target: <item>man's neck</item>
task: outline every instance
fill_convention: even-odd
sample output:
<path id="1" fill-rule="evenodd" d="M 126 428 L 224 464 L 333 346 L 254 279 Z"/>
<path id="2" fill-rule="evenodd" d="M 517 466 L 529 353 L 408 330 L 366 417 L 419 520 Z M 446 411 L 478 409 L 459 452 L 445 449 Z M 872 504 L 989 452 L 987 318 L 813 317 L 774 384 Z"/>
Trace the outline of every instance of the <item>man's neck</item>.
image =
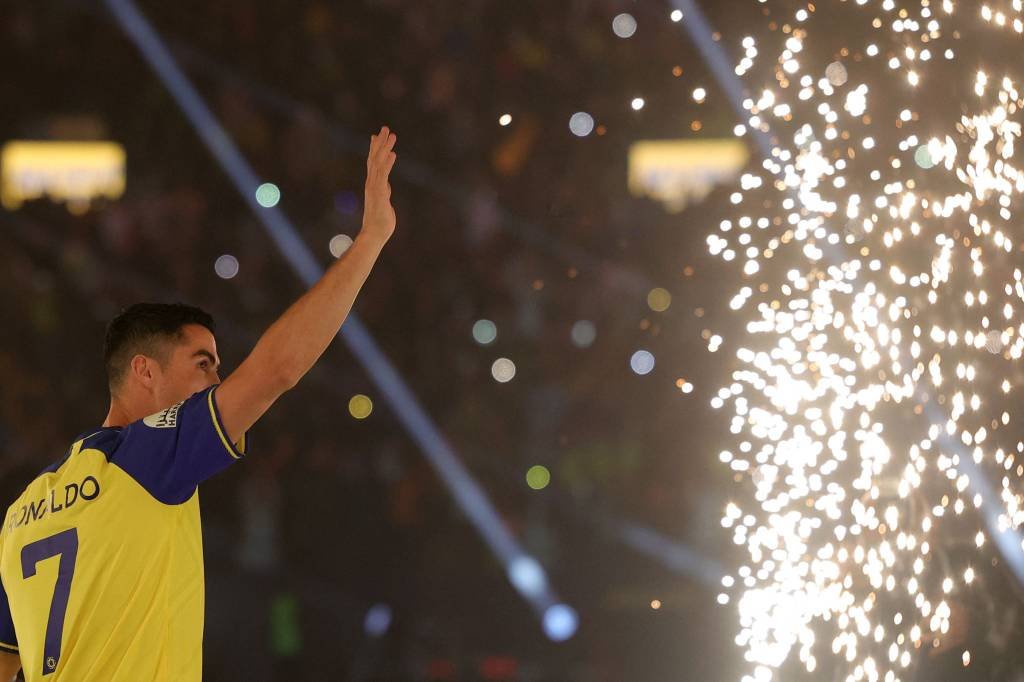
<path id="1" fill-rule="evenodd" d="M 112 399 L 108 413 L 102 425 L 104 427 L 119 427 L 124 426 L 138 419 L 117 399 Z"/>

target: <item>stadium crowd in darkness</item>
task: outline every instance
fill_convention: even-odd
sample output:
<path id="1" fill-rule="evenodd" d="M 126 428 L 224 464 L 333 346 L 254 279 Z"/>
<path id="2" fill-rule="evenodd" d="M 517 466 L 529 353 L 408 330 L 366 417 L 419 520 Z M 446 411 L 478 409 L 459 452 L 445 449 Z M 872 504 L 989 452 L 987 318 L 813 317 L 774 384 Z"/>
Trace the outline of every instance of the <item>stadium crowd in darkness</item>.
<path id="1" fill-rule="evenodd" d="M 581 614 L 580 634 L 566 645 L 552 645 L 361 367 L 340 343 L 253 430 L 252 458 L 202 488 L 207 569 L 206 680 L 406 679 L 667 680 L 684 668 L 696 679 L 725 679 L 736 667 L 729 612 L 714 607 L 714 590 L 621 546 L 607 519 L 628 518 L 690 544 L 709 559 L 727 559 L 717 528 L 726 476 L 714 461 L 717 416 L 706 405 L 721 376 L 705 359 L 702 333 L 727 287 L 712 278 L 703 236 L 723 201 L 719 194 L 677 216 L 627 192 L 625 160 L 630 141 L 697 135 L 729 135 L 733 121 L 723 101 L 697 106 L 688 95 L 696 85 L 712 86 L 696 55 L 661 5 L 603 2 L 196 2 L 142 5 L 259 174 L 281 186 L 283 208 L 325 265 L 332 235 L 357 235 L 368 132 L 385 122 L 399 134 L 394 190 L 399 229 L 356 304 L 357 311 L 518 536 L 549 570 L 553 584 Z M 113 139 L 128 149 L 128 188 L 124 198 L 77 213 L 43 200 L 0 215 L 4 311 L 0 352 L 0 479 L 5 500 L 66 449 L 73 436 L 99 424 L 108 404 L 100 356 L 104 324 L 122 307 L 138 300 L 184 300 L 213 313 L 225 369 L 235 366 L 266 326 L 301 292 L 300 284 L 158 81 L 97 3 L 67 2 L 42 8 L 29 3 L 1 7 L 0 139 Z M 641 31 L 628 42 L 610 32 L 611 17 L 625 8 L 637 15 Z M 577 109 L 593 112 L 598 128 L 587 138 L 572 137 L 566 123 Z M 528 489 L 523 474 L 534 463 L 549 467 L 553 482 L 541 492 Z M 640 377 L 630 370 L 630 355 L 642 347 L 656 355 L 655 372 Z M 364 421 L 349 417 L 347 403 L 357 392 L 371 396 L 375 411 Z M 597 338 L 588 348 L 574 345 L 570 331 L 579 319 L 593 322 Z M 497 341 L 481 347 L 470 332 L 481 317 L 496 321 Z M 491 364 L 501 356 L 516 362 L 517 376 L 505 385 L 492 379 Z M 674 296 L 668 312 L 651 312 L 645 300 L 656 285 Z M 212 266 L 221 253 L 238 258 L 238 276 L 221 280 Z M 699 388 L 687 396 L 675 384 L 684 377 Z M 645 94 L 647 109 L 633 112 L 628 101 Z"/>

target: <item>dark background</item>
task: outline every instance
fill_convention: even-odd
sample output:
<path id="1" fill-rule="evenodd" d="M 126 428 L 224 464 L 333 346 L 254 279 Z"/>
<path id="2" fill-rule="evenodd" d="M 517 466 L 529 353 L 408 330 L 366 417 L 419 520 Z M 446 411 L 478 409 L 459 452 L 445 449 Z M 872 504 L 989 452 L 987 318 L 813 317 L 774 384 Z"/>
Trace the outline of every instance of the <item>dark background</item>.
<path id="1" fill-rule="evenodd" d="M 730 136 L 734 120 L 722 97 L 697 105 L 691 90 L 715 87 L 666 4 L 618 2 L 233 2 L 140 4 L 259 175 L 281 187 L 281 206 L 325 266 L 332 235 L 358 233 L 368 137 L 384 123 L 399 134 L 399 160 L 392 182 L 399 227 L 357 301 L 356 310 L 522 543 L 547 568 L 554 589 L 580 613 L 580 630 L 569 643 L 553 643 L 353 357 L 337 342 L 300 386 L 283 398 L 252 432 L 252 458 L 202 487 L 207 570 L 206 679 L 725 679 L 739 669 L 730 612 L 715 603 L 715 588 L 623 545 L 614 524 L 623 519 L 654 529 L 717 563 L 728 539 L 717 532 L 727 474 L 713 458 L 718 416 L 706 405 L 714 375 L 704 359 L 704 306 L 717 288 L 704 243 L 708 207 L 673 216 L 626 190 L 626 154 L 635 139 Z M 77 215 L 44 199 L 0 215 L 4 320 L 0 334 L 0 427 L 4 488 L 9 499 L 41 468 L 61 455 L 73 435 L 100 423 L 108 405 L 100 357 L 104 324 L 122 307 L 138 300 L 181 300 L 203 306 L 217 317 L 219 349 L 228 373 L 302 288 L 169 95 L 99 2 L 7 3 L 0 8 L 0 139 L 112 139 L 127 147 L 128 185 L 124 198 Z M 374 603 L 388 606 L 393 617 L 386 635 L 369 637 L 363 621 Z M 582 139 L 569 134 L 568 118 L 578 110 L 590 111 L 601 129 Z M 627 41 L 614 36 L 610 20 L 624 10 L 637 17 L 639 32 Z M 486 348 L 474 342 L 471 325 L 482 317 L 495 321 L 499 338 Z M 576 320 L 592 320 L 598 335 L 590 348 L 574 346 L 570 332 Z M 645 377 L 632 373 L 628 359 L 641 347 L 655 353 L 657 368 Z M 375 411 L 364 421 L 348 416 L 347 401 L 357 392 L 371 396 Z M 553 482 L 540 492 L 526 486 L 525 471 L 535 463 L 549 467 Z M 515 380 L 500 385 L 489 370 L 499 356 L 516 362 Z M 224 252 L 239 258 L 239 274 L 223 281 L 212 266 Z M 670 309 L 656 314 L 645 302 L 655 285 L 674 295 Z M 675 384 L 682 377 L 698 388 L 687 396 Z M 648 102 L 638 113 L 628 105 L 636 95 Z"/>
<path id="2" fill-rule="evenodd" d="M 579 612 L 580 630 L 566 643 L 553 643 L 366 374 L 340 342 L 253 429 L 250 459 L 202 486 L 207 586 L 205 680 L 738 680 L 742 666 L 734 608 L 718 606 L 716 585 L 624 542 L 623 521 L 654 531 L 709 573 L 734 563 L 728 535 L 718 525 L 732 477 L 717 459 L 729 420 L 707 404 L 729 375 L 728 354 L 707 355 L 707 338 L 736 326 L 726 308 L 737 274 L 706 254 L 705 237 L 729 209 L 727 186 L 677 215 L 626 191 L 628 145 L 639 139 L 730 138 L 737 119 L 666 2 L 421 0 L 146 2 L 139 4 L 259 175 L 281 187 L 281 206 L 325 267 L 334 234 L 358 234 L 368 138 L 384 123 L 397 132 L 399 160 L 391 179 L 399 226 L 357 301 L 356 310 L 522 544 L 543 564 L 556 591 Z M 139 300 L 187 301 L 213 313 L 226 375 L 303 288 L 167 92 L 100 2 L 53 1 L 0 4 L 0 139 L 109 139 L 127 148 L 128 184 L 125 197 L 78 212 L 43 200 L 0 214 L 0 301 L 0 485 L 8 501 L 41 469 L 61 455 L 74 435 L 101 423 L 108 405 L 100 354 L 105 323 L 123 307 Z M 704 2 L 703 6 L 734 59 L 742 36 L 763 30 L 788 3 Z M 591 112 L 599 128 L 585 138 L 570 135 L 567 120 L 577 110 Z M 610 22 L 620 11 L 634 14 L 640 29 L 627 41 L 614 36 Z M 498 341 L 485 347 L 473 341 L 472 324 L 483 317 L 497 323 Z M 574 345 L 570 330 L 579 319 L 594 323 L 597 335 L 590 347 Z M 492 379 L 491 364 L 501 356 L 516 362 L 516 377 L 505 385 Z M 386 632 L 374 637 L 364 625 L 373 606 L 392 614 Z M 370 418 L 352 419 L 347 401 L 360 392 L 374 400 Z M 550 486 L 531 491 L 524 473 L 538 463 L 551 470 Z M 633 373 L 629 357 L 643 348 L 658 360 L 650 375 Z M 221 253 L 238 257 L 238 276 L 222 280 L 213 269 Z M 669 310 L 652 312 L 646 296 L 656 286 L 672 293 Z M 707 103 L 693 102 L 697 86 L 708 89 Z"/>

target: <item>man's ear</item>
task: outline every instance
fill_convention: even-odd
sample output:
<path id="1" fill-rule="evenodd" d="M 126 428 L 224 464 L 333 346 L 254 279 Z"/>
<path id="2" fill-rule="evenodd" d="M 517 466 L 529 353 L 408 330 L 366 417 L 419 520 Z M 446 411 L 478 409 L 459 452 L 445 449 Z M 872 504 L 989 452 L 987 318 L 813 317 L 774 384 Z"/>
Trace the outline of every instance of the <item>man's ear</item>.
<path id="1" fill-rule="evenodd" d="M 153 358 L 141 354 L 137 354 L 132 358 L 130 367 L 132 376 L 146 387 L 151 388 L 160 372 L 160 367 Z"/>

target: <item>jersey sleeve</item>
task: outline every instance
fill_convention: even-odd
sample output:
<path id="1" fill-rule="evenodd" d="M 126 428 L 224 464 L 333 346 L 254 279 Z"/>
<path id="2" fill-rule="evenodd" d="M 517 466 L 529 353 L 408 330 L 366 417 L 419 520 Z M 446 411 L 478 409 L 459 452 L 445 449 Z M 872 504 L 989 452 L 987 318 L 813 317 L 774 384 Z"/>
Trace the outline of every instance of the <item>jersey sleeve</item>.
<path id="1" fill-rule="evenodd" d="M 15 654 L 19 653 L 18 645 L 6 590 L 0 582 L 0 652 Z"/>
<path id="2" fill-rule="evenodd" d="M 243 435 L 237 443 L 231 443 L 222 424 L 215 397 L 217 385 L 195 394 L 183 402 L 130 424 L 123 434 L 112 461 L 123 469 L 160 501 L 169 504 L 179 504 L 188 500 L 193 494 L 198 484 L 243 458 L 247 450 L 247 436 Z"/>

